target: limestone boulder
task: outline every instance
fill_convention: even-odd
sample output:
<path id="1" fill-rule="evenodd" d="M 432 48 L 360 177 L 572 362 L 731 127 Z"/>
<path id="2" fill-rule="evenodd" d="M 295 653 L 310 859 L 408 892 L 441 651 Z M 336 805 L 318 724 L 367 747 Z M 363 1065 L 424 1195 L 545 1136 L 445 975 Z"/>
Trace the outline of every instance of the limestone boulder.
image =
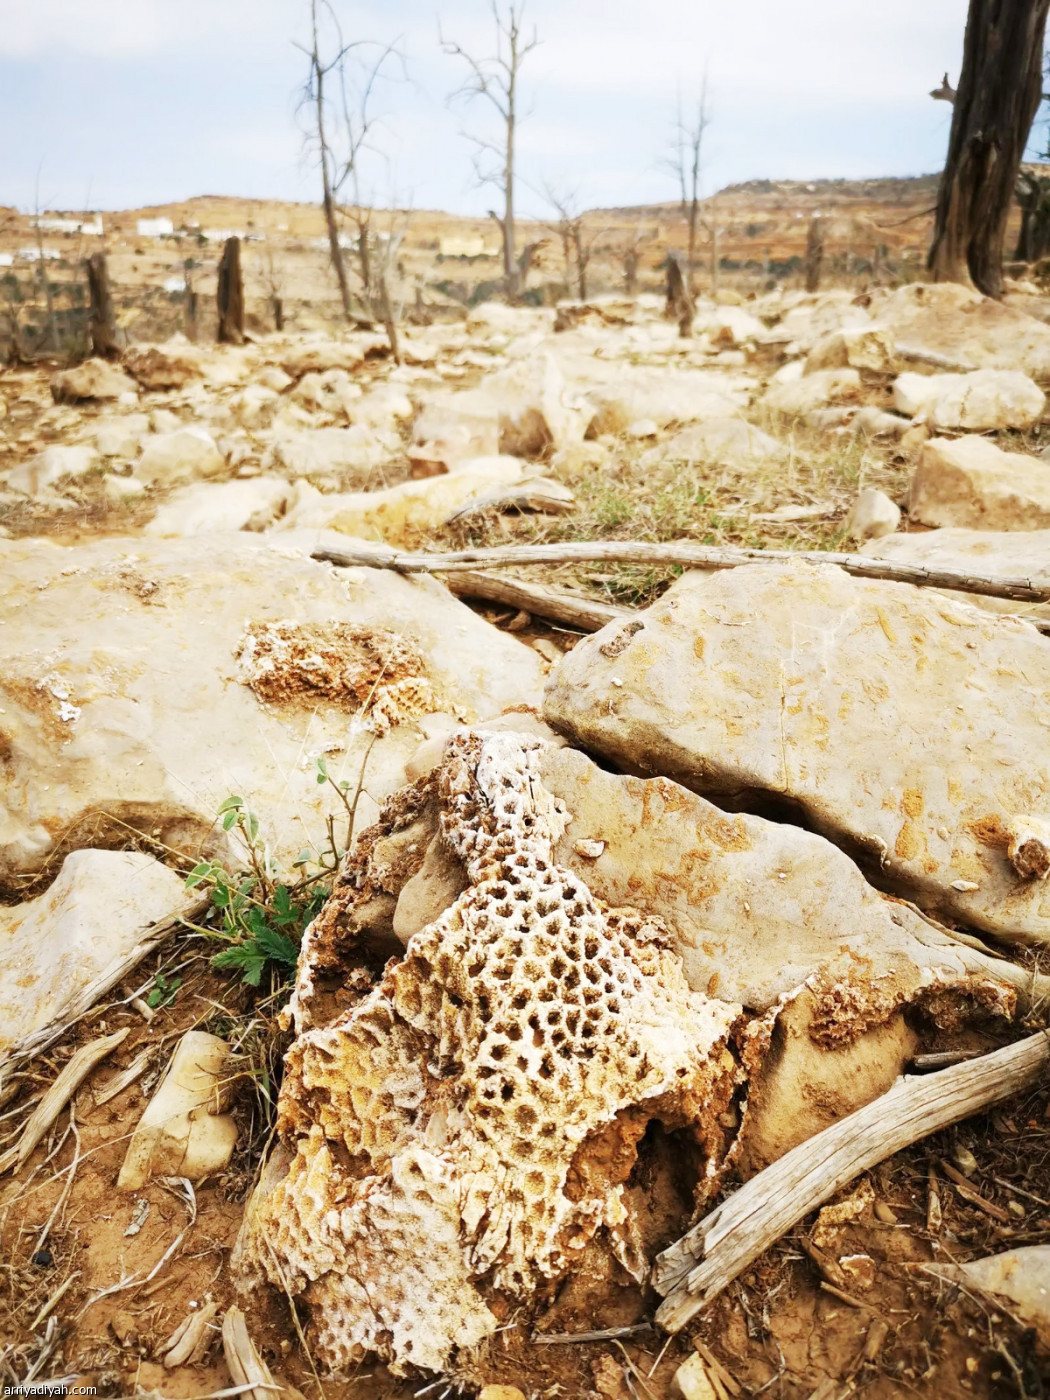
<path id="1" fill-rule="evenodd" d="M 1050 527 L 1050 463 L 1026 454 L 1003 451 L 985 437 L 970 435 L 957 439 L 932 438 L 923 445 L 909 489 L 908 510 L 911 518 L 926 525 L 967 527 L 994 530 L 1038 530 Z"/>
<path id="2" fill-rule="evenodd" d="M 487 397 L 496 405 L 499 427 L 499 449 L 501 453 L 527 458 L 541 457 L 582 439 L 591 415 L 570 402 L 566 378 L 556 358 L 551 353 L 540 353 L 522 359 L 503 369 L 485 377 L 476 392 L 479 397 Z"/>
<path id="3" fill-rule="evenodd" d="M 386 344 L 384 338 L 371 335 L 355 335 L 338 341 L 319 338 L 312 338 L 292 345 L 279 356 L 279 367 L 295 381 L 307 373 L 340 369 L 352 372 L 360 367 L 370 354 L 380 353 Z"/>
<path id="4" fill-rule="evenodd" d="M 762 336 L 766 329 L 764 323 L 743 307 L 719 306 L 709 312 L 700 314 L 694 322 L 693 334 L 705 333 L 711 345 L 717 348 L 732 348 L 753 343 Z"/>
<path id="5" fill-rule="evenodd" d="M 308 1303 L 314 1351 L 331 1367 L 345 1367 L 375 1351 L 395 1368 L 446 1369 L 454 1345 L 462 1361 L 496 1330 L 495 1293 L 532 1317 L 555 1282 L 577 1268 L 585 1242 L 592 1267 L 618 1262 L 640 1282 L 648 1275 L 643 1243 L 654 1222 L 652 1198 L 633 1178 L 645 1175 L 654 1127 L 676 1135 L 683 1187 L 701 1210 L 717 1189 L 728 1162 L 755 1164 L 888 1086 L 915 1041 L 902 1016 L 909 1004 L 968 1018 L 968 998 L 1008 1015 L 1025 973 L 980 953 L 867 886 L 850 860 L 819 836 L 755 817 L 730 817 L 671 781 L 625 778 L 541 737 L 483 726 L 449 737 L 435 767 L 391 801 L 350 858 L 345 879 L 306 933 L 289 1012 L 296 1034 L 281 1089 L 278 1142 L 247 1208 L 232 1267 L 248 1279 L 288 1280 Z M 364 992 L 352 969 L 362 947 L 385 952 L 399 932 L 408 942 Z M 801 1005 L 797 1043 L 780 1035 L 779 1022 Z M 765 1060 L 796 1073 L 793 1086 L 766 1072 Z"/>
<path id="6" fill-rule="evenodd" d="M 807 414 L 828 404 L 857 400 L 862 392 L 860 374 L 855 368 L 843 368 L 818 370 L 797 379 L 772 385 L 761 398 L 760 403 L 771 415 L 789 419 Z"/>
<path id="7" fill-rule="evenodd" d="M 1050 692 L 1050 647 L 1028 623 L 991 615 L 910 585 L 854 579 L 835 567 L 800 564 L 751 565 L 681 581 L 638 619 L 610 625 L 563 657 L 548 684 L 544 716 L 558 731 L 630 772 L 664 774 L 705 795 L 742 807 L 791 814 L 861 859 L 881 885 L 900 892 L 924 908 L 1009 940 L 1050 941 L 1050 882 L 1033 872 L 1050 863 L 1050 845 L 1038 834 L 1050 808 L 1050 723 L 1042 698 Z"/>
<path id="8" fill-rule="evenodd" d="M 51 393 L 56 402 L 60 403 L 93 400 L 117 399 L 126 394 L 137 394 L 138 388 L 136 382 L 114 365 L 103 359 L 90 359 L 75 367 L 57 374 L 51 380 Z"/>
<path id="9" fill-rule="evenodd" d="M 808 354 L 823 338 L 839 330 L 867 328 L 873 319 L 865 308 L 856 303 L 852 293 L 845 290 L 834 289 L 814 294 L 799 293 L 789 305 L 787 297 L 782 301 L 783 313 L 777 323 L 762 336 L 762 343 L 793 347 L 796 353 Z"/>
<path id="10" fill-rule="evenodd" d="M 1050 379 L 1050 327 L 1018 310 L 962 286 L 948 282 L 932 284 L 912 284 L 899 288 L 878 306 L 878 321 L 891 331 L 898 356 L 906 360 L 909 351 L 933 356 L 958 368 L 968 370 L 986 368 L 1019 371 L 1040 382 Z"/>
<path id="11" fill-rule="evenodd" d="M 521 306 L 511 306 L 497 301 L 485 301 L 472 308 L 467 318 L 466 327 L 468 334 L 488 336 L 513 337 L 530 334 L 541 334 L 553 328 L 554 314 L 551 310 Z"/>
<path id="12" fill-rule="evenodd" d="M 592 409 L 586 435 L 593 437 L 623 433 L 635 422 L 649 418 L 662 430 L 673 424 L 690 424 L 713 418 L 734 417 L 747 406 L 749 395 L 742 379 L 711 369 L 654 368 L 620 363 L 613 366 L 609 381 L 585 388 L 584 397 Z"/>
<path id="13" fill-rule="evenodd" d="M 901 517 L 900 508 L 883 492 L 875 488 L 866 488 L 859 493 L 846 519 L 846 530 L 848 538 L 860 542 L 891 534 L 898 529 Z"/>
<path id="14" fill-rule="evenodd" d="M 895 374 L 896 366 L 892 340 L 886 329 L 878 324 L 837 330 L 821 338 L 810 351 L 805 361 L 805 374 L 821 371 L 851 367 L 858 370 L 884 375 Z"/>
<path id="15" fill-rule="evenodd" d="M 680 430 L 648 452 L 642 459 L 643 466 L 654 465 L 666 460 L 705 463 L 715 462 L 727 466 L 741 468 L 782 460 L 786 455 L 786 445 L 739 417 L 716 417 Z"/>
<path id="16" fill-rule="evenodd" d="M 134 475 L 147 486 L 169 487 L 221 474 L 227 465 L 210 431 L 198 425 L 187 425 L 170 432 L 155 433 L 142 439 L 142 451 L 134 466 Z"/>
<path id="17" fill-rule="evenodd" d="M 130 347 L 123 355 L 123 366 L 141 388 L 153 391 L 180 389 L 192 380 L 200 377 L 200 369 L 196 358 L 188 346 L 184 348 L 165 346 L 150 345 Z"/>
<path id="18" fill-rule="evenodd" d="M 957 1265 L 941 1266 L 939 1271 L 950 1279 L 974 1286 L 983 1293 L 995 1295 L 1006 1299 L 1012 1311 L 1036 1332 L 1043 1347 L 1050 1347 L 1050 1247 L 1044 1244 L 1017 1248 Z"/>
<path id="19" fill-rule="evenodd" d="M 452 469 L 457 462 L 480 456 L 496 456 L 500 450 L 499 414 L 495 404 L 489 399 L 470 393 L 436 395 L 424 401 L 414 422 L 409 456 L 415 468 L 426 474 L 438 474 Z"/>
<path id="20" fill-rule="evenodd" d="M 901 374 L 893 386 L 894 406 L 901 413 L 913 418 L 922 418 L 935 430 L 962 429 L 973 431 L 1029 427 L 1040 417 L 1045 406 L 1045 395 L 1028 376 L 1017 371 L 982 369 L 971 373 L 923 375 L 914 373 Z"/>
<path id="21" fill-rule="evenodd" d="M 21 463 L 8 474 L 7 483 L 9 488 L 23 493 L 28 496 L 36 496 L 64 479 L 81 477 L 98 465 L 100 460 L 98 452 L 88 444 L 54 445 Z"/>
<path id="22" fill-rule="evenodd" d="M 59 848 L 125 845 L 137 829 L 179 851 L 226 850 L 215 812 L 229 794 L 244 796 L 277 858 L 286 868 L 302 849 L 323 844 L 328 812 L 344 827 L 341 804 L 316 782 L 316 758 L 324 754 L 333 777 L 356 785 L 370 744 L 358 819 L 370 820 L 385 795 L 403 781 L 404 766 L 437 715 L 470 721 L 515 705 L 539 704 L 543 663 L 532 649 L 483 621 L 433 579 L 409 579 L 369 568 L 340 571 L 309 559 L 309 551 L 325 538 L 241 533 L 175 540 L 109 540 L 66 549 L 41 541 L 0 541 L 0 753 L 0 887 L 34 871 Z"/>
<path id="23" fill-rule="evenodd" d="M 52 1031 L 76 1018 L 109 990 L 147 944 L 144 940 L 151 926 L 185 909 L 188 901 L 181 877 L 150 856 L 136 851 L 79 850 L 67 855 L 57 876 L 44 894 L 19 904 L 0 906 L 0 1062 L 46 1040 Z"/>
<path id="24" fill-rule="evenodd" d="M 522 481 L 522 465 L 517 459 L 498 457 L 479 467 L 462 466 L 457 472 L 405 482 L 382 490 L 323 494 L 301 485 L 293 506 L 277 528 L 286 530 L 327 529 L 346 535 L 408 547 L 418 544 L 420 536 L 437 529 L 471 500 Z"/>
<path id="25" fill-rule="evenodd" d="M 142 437 L 149 432 L 150 424 L 148 416 L 143 413 L 131 413 L 118 417 L 109 417 L 98 421 L 95 427 L 95 444 L 101 456 L 130 460 L 138 456 Z"/>
<path id="26" fill-rule="evenodd" d="M 568 815 L 539 775 L 541 740 L 482 731 L 451 737 L 438 775 L 398 796 L 354 856 L 354 873 L 307 932 L 291 1010 L 300 1029 L 281 1086 L 281 1139 L 247 1208 L 233 1267 L 278 1285 L 282 1275 L 309 1304 L 313 1352 L 326 1366 L 341 1369 L 376 1351 L 399 1372 L 413 1366 L 444 1372 L 458 1348 L 460 1362 L 498 1329 L 497 1293 L 527 1311 L 577 1267 L 585 1245 L 642 1281 L 648 1269 L 638 1228 L 645 1198 L 628 1184 L 649 1121 L 686 1134 L 701 1201 L 715 1188 L 731 1137 L 724 1123 L 742 1074 L 728 1046 L 740 1007 L 693 992 L 658 926 L 635 909 L 609 909 L 553 854 Z M 311 993 L 314 976 L 327 965 L 342 988 L 341 936 L 386 902 L 385 887 L 402 883 L 440 827 L 449 854 L 464 871 L 460 891 L 363 996 L 339 992 L 326 1014 Z"/>
<path id="27" fill-rule="evenodd" d="M 299 478 L 357 473 L 367 476 L 395 453 L 399 444 L 382 438 L 366 427 L 357 425 L 344 428 L 325 427 L 282 434 L 274 444 L 274 457 L 277 464 L 292 478 Z"/>
<path id="28" fill-rule="evenodd" d="M 1035 585 L 1050 589 L 1050 530 L 1006 531 L 948 527 L 939 529 L 888 536 L 872 540 L 861 548 L 862 553 L 900 562 L 994 577 L 1025 578 Z M 952 592 L 951 597 L 989 611 L 1010 613 L 1044 622 L 1050 622 L 1050 603 L 1033 604 L 969 593 Z"/>
<path id="29" fill-rule="evenodd" d="M 294 489 L 284 478 L 262 476 L 220 483 L 199 482 L 180 489 L 160 507 L 145 531 L 146 536 L 157 538 L 184 537 L 210 533 L 244 530 L 259 531 L 266 529 L 282 514 L 294 495 Z"/>

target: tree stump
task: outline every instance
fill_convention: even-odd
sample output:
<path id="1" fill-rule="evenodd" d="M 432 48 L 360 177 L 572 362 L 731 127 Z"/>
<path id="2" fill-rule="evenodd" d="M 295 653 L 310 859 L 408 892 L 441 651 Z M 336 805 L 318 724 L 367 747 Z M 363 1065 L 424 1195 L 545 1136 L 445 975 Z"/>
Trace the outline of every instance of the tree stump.
<path id="1" fill-rule="evenodd" d="M 952 281 L 974 286 L 988 296 L 1002 297 L 1002 263 L 1006 229 L 1021 159 L 1042 94 L 1043 43 L 1049 0 L 970 0 L 965 36 L 962 68 L 954 101 L 948 153 L 940 185 L 929 265 L 935 281 Z"/>
<path id="2" fill-rule="evenodd" d="M 666 280 L 666 318 L 678 321 L 680 336 L 688 338 L 691 334 L 695 310 L 689 289 L 684 256 L 676 250 L 668 252 Z"/>
<path id="3" fill-rule="evenodd" d="M 105 254 L 101 251 L 90 255 L 86 264 L 90 304 L 89 333 L 92 355 L 104 358 L 118 358 L 121 352 L 116 325 Z"/>
<path id="4" fill-rule="evenodd" d="M 824 257 L 824 222 L 819 216 L 813 216 L 808 229 L 805 257 L 805 290 L 812 293 L 819 289 Z"/>
<path id="5" fill-rule="evenodd" d="M 217 299 L 219 320 L 217 338 L 220 343 L 244 344 L 244 299 L 239 237 L 233 236 L 226 240 L 218 271 Z"/>

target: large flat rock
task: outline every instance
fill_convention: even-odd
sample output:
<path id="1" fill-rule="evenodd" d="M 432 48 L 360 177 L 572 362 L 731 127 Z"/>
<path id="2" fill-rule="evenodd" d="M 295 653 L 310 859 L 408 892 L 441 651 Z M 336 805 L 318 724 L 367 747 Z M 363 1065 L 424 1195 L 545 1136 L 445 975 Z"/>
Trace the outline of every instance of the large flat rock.
<path id="1" fill-rule="evenodd" d="M 1007 939 L 1050 940 L 1050 884 L 1035 871 L 1049 857 L 1043 837 L 1050 804 L 1050 644 L 1026 623 L 992 615 L 909 585 L 857 580 L 834 567 L 797 564 L 746 566 L 706 578 L 688 576 L 638 619 L 612 625 L 576 646 L 550 677 L 544 710 L 549 724 L 634 774 L 664 774 L 731 807 L 770 812 L 814 828 L 863 859 L 875 879 L 922 905 Z"/>
<path id="2" fill-rule="evenodd" d="M 18 905 L 0 907 L 0 1062 L 50 1028 L 80 1015 L 121 976 L 150 926 L 185 908 L 188 899 L 182 878 L 149 855 L 136 851 L 83 850 L 70 853 L 46 893 Z"/>
<path id="3" fill-rule="evenodd" d="M 230 794 L 242 795 L 259 817 L 262 833 L 285 862 L 324 839 L 326 813 L 342 810 L 331 789 L 316 782 L 316 758 L 325 754 L 332 777 L 355 787 L 371 742 L 359 819 L 369 820 L 388 791 L 402 783 L 405 761 L 428 733 L 432 713 L 472 720 L 517 704 L 539 704 L 542 664 L 534 651 L 480 619 L 438 583 L 364 569 L 341 571 L 308 558 L 317 536 L 283 535 L 277 540 L 239 533 L 178 540 L 113 540 L 67 549 L 43 541 L 0 542 L 0 883 L 33 871 L 60 849 L 129 844 L 137 831 L 189 853 L 222 838 L 212 830 L 217 807 Z"/>
<path id="4" fill-rule="evenodd" d="M 1003 451 L 988 440 L 975 434 L 958 439 L 934 438 L 924 444 L 909 490 L 908 509 L 913 520 L 932 526 L 955 526 L 999 530 L 1036 530 L 1050 526 L 1050 463 L 1028 454 Z"/>
<path id="5" fill-rule="evenodd" d="M 868 541 L 859 551 L 864 554 L 905 563 L 995 577 L 1026 578 L 1033 584 L 1050 590 L 1050 530 L 1001 531 L 955 527 L 892 535 Z M 990 611 L 1012 613 L 1046 622 L 1050 620 L 1050 603 L 1028 603 L 976 594 L 952 592 L 952 597 Z"/>

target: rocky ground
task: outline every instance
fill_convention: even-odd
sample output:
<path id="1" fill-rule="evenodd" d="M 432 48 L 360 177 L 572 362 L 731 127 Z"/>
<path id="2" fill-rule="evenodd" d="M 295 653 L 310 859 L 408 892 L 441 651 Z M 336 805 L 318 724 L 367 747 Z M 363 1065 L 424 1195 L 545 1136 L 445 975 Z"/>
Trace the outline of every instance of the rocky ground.
<path id="1" fill-rule="evenodd" d="M 1050 930 L 1050 604 L 854 576 L 830 564 L 772 559 L 718 572 L 596 559 L 500 572 L 599 608 L 576 628 L 535 605 L 498 603 L 486 585 L 319 558 L 343 552 L 661 540 L 863 556 L 1050 586 L 1049 303 L 1024 282 L 1000 306 L 955 286 L 773 293 L 704 301 L 686 338 L 649 295 L 536 308 L 484 302 L 462 319 L 401 329 L 399 364 L 377 332 L 259 334 L 242 347 L 138 343 L 119 362 L 11 367 L 0 374 L 0 1007 L 0 1369 L 5 1383 L 68 1376 L 110 1395 L 205 1396 L 239 1385 L 333 1396 L 820 1396 L 1037 1396 L 1045 1393 L 1050 1343 L 1043 1252 L 1023 1256 L 1013 1280 L 953 1271 L 1009 1249 L 1050 1247 L 1050 1122 L 1046 1081 L 876 1163 L 781 1236 L 673 1337 L 654 1328 L 653 1260 L 722 1197 L 913 1072 L 1009 1045 L 1046 1024 Z M 258 1352 L 245 1360 L 239 1307 Z"/>

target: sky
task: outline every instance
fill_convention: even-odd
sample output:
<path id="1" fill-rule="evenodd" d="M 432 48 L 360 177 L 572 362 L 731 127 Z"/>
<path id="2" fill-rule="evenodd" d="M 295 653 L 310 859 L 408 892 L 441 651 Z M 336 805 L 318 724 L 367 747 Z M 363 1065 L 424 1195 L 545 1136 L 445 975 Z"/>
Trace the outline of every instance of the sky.
<path id="1" fill-rule="evenodd" d="M 689 108 L 706 77 L 710 120 L 703 147 L 702 193 L 751 178 L 856 178 L 937 172 L 944 160 L 952 109 L 928 96 L 946 70 L 957 81 L 967 0 L 807 0 L 526 0 L 525 23 L 541 40 L 522 65 L 518 204 L 521 215 L 548 215 L 545 187 L 573 193 L 589 208 L 674 200 L 677 185 L 666 165 L 678 94 Z M 309 0 L 0 0 L 0 203 L 31 209 L 134 208 L 206 194 L 313 201 L 319 181 L 295 108 L 307 61 L 295 45 L 306 38 Z M 466 75 L 462 61 L 442 51 L 441 36 L 480 56 L 493 51 L 492 0 L 332 0 L 347 38 L 397 46 L 404 59 L 376 89 L 376 151 L 361 164 L 368 201 L 483 215 L 497 197 L 477 184 L 467 132 L 496 137 L 495 114 L 481 101 L 448 100 Z"/>

